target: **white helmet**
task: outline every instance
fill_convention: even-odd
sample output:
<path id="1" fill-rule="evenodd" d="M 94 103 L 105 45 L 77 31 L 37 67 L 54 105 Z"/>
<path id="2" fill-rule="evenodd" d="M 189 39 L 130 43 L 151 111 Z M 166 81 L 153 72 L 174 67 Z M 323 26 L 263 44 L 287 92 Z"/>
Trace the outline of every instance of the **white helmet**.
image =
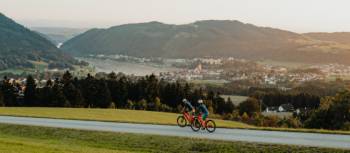
<path id="1" fill-rule="evenodd" d="M 199 99 L 198 102 L 199 104 L 203 104 L 203 100 L 201 99 Z"/>

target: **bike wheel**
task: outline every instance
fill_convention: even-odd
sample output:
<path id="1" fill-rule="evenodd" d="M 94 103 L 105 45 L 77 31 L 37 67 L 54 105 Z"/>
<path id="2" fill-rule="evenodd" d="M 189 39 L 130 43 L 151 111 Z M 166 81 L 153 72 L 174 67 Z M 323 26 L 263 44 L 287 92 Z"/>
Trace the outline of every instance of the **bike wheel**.
<path id="1" fill-rule="evenodd" d="M 210 120 L 206 121 L 206 129 L 209 133 L 213 133 L 216 129 L 216 124 L 213 120 Z"/>
<path id="2" fill-rule="evenodd" d="M 196 132 L 200 130 L 201 126 L 201 124 L 199 120 L 198 119 L 194 119 L 194 120 L 191 125 L 191 129 Z"/>
<path id="3" fill-rule="evenodd" d="M 187 121 L 185 117 L 183 116 L 179 116 L 177 119 L 177 123 L 179 127 L 186 127 L 187 123 Z"/>

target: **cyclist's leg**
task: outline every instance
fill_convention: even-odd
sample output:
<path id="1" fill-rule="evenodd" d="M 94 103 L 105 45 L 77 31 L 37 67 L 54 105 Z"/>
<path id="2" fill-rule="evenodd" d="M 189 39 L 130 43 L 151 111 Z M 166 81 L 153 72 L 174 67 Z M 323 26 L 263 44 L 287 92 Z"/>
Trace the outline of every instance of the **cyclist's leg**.
<path id="1" fill-rule="evenodd" d="M 202 116 L 203 121 L 206 121 L 206 117 L 207 118 L 209 114 L 208 113 L 204 113 Z"/>

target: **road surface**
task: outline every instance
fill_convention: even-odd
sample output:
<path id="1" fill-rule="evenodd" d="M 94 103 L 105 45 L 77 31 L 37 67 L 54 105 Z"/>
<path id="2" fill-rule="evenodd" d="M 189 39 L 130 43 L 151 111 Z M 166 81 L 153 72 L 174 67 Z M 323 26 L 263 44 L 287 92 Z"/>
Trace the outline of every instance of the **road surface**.
<path id="1" fill-rule="evenodd" d="M 325 134 L 307 133 L 289 132 L 267 131 L 237 129 L 228 129 L 220 128 L 215 131 L 215 133 L 209 133 L 205 131 L 194 132 L 188 127 L 182 128 L 175 126 L 160 125 L 140 124 L 118 123 L 107 122 L 91 121 L 70 120 L 56 119 L 36 118 L 20 117 L 0 116 L 0 123 L 27 125 L 51 127 L 66 128 L 103 131 L 118 132 L 136 133 L 160 135 L 172 136 L 189 137 L 201 138 L 218 140 L 233 141 L 240 141 L 264 143 L 284 144 L 291 145 L 298 145 L 320 147 L 337 148 L 350 149 L 350 135 L 339 135 Z"/>

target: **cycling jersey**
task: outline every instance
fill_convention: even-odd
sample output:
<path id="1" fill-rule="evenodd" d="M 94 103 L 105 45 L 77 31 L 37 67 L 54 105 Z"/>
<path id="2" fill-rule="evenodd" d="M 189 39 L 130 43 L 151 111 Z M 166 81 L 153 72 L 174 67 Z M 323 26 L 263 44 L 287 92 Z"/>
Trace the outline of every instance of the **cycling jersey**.
<path id="1" fill-rule="evenodd" d="M 192 111 L 194 108 L 190 102 L 189 101 L 185 101 L 184 104 L 185 110 L 188 112 Z"/>
<path id="2" fill-rule="evenodd" d="M 203 120 L 205 120 L 209 114 L 209 112 L 207 108 L 204 104 L 200 104 L 198 108 L 200 112 L 204 113 L 202 115 Z"/>

